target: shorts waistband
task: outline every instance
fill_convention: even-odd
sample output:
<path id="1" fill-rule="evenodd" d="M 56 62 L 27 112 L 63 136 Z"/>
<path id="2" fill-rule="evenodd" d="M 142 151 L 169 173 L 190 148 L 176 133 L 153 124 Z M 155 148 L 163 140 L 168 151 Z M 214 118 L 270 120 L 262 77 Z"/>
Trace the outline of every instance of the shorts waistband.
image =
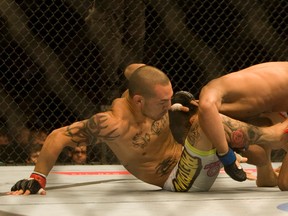
<path id="1" fill-rule="evenodd" d="M 208 151 L 204 151 L 197 149 L 191 145 L 191 143 L 187 140 L 189 139 L 185 139 L 185 147 L 191 151 L 194 152 L 199 155 L 203 156 L 207 156 L 211 155 L 216 154 L 216 150 L 215 148 Z"/>

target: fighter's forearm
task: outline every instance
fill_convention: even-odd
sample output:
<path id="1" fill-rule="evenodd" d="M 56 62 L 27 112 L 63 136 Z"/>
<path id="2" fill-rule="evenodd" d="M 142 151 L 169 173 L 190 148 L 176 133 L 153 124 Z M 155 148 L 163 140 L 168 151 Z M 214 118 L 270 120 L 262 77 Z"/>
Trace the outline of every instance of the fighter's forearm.
<path id="1" fill-rule="evenodd" d="M 37 162 L 35 166 L 34 171 L 38 172 L 47 176 L 53 167 L 56 162 L 59 155 L 65 146 L 67 146 L 65 139 L 61 138 L 60 134 L 62 129 L 58 129 L 49 134 L 49 135 L 45 141 L 41 151 Z"/>
<path id="2" fill-rule="evenodd" d="M 74 146 L 80 145 L 84 143 L 89 144 L 93 143 L 95 139 L 91 134 L 90 130 L 86 129 L 85 125 L 87 125 L 90 120 L 86 120 L 81 122 L 75 122 L 69 126 L 60 128 L 55 130 L 49 134 L 44 143 L 34 170 L 39 173 L 43 174 L 47 176 L 55 164 L 59 156 L 63 149 L 67 146 L 76 147 Z"/>
<path id="3" fill-rule="evenodd" d="M 45 175 L 49 175 L 48 174 L 56 162 L 57 159 L 64 147 L 69 146 L 73 147 L 78 146 L 83 144 L 87 145 L 91 145 L 110 140 L 116 139 L 119 135 L 114 132 L 118 129 L 113 127 L 109 130 L 107 130 L 108 125 L 107 121 L 108 117 L 108 113 L 99 113 L 86 120 L 76 122 L 66 127 L 60 128 L 53 131 L 46 139 L 34 170 L 35 171 Z M 103 130 L 106 130 L 104 134 Z"/>
<path id="4" fill-rule="evenodd" d="M 209 109 L 208 105 L 204 106 L 204 108 L 200 109 L 199 108 L 198 116 L 199 124 L 205 135 L 208 139 L 213 145 L 216 149 L 218 153 L 218 154 L 222 154 L 227 153 L 229 149 L 228 148 L 227 140 L 225 137 L 225 133 L 223 124 L 220 117 L 216 106 L 212 104 Z"/>

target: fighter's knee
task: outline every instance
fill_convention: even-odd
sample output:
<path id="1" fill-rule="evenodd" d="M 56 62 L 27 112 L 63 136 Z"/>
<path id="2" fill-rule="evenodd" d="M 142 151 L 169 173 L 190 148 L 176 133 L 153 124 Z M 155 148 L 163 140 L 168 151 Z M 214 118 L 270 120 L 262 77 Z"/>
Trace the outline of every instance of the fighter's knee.
<path id="1" fill-rule="evenodd" d="M 271 161 L 267 156 L 266 151 L 263 147 L 256 145 L 250 145 L 248 150 L 242 152 L 242 156 L 247 157 L 248 159 L 247 163 L 252 164 L 258 167 L 262 167 L 266 166 L 270 164 L 271 167 Z"/>
<path id="2" fill-rule="evenodd" d="M 288 191 L 288 182 L 283 180 L 284 179 L 278 179 L 278 186 L 281 191 Z"/>

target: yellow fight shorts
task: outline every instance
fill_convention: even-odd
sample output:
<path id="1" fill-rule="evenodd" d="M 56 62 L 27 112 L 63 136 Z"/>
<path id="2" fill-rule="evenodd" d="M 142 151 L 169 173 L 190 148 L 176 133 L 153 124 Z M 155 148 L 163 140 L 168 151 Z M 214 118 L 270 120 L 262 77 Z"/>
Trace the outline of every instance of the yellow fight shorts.
<path id="1" fill-rule="evenodd" d="M 216 154 L 216 148 L 209 151 L 201 151 L 193 147 L 186 138 L 182 154 L 180 159 L 178 163 L 174 168 L 170 174 L 163 187 L 164 190 L 172 191 L 176 192 L 199 191 L 209 191 L 216 179 L 222 167 L 222 164 L 219 160 Z"/>

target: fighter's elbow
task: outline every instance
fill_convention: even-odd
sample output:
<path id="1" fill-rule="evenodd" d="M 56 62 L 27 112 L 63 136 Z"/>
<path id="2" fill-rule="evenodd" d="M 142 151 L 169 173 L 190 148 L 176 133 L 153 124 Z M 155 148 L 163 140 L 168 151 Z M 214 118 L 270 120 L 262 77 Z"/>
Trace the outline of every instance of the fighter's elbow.
<path id="1" fill-rule="evenodd" d="M 64 133 L 65 135 L 65 129 L 63 128 L 57 128 L 59 129 L 54 129 L 48 136 L 46 141 L 49 143 L 54 143 L 54 145 L 58 145 L 59 147 L 61 146 L 63 148 L 69 145 L 68 144 L 66 141 Z"/>
<path id="2" fill-rule="evenodd" d="M 55 129 L 48 135 L 54 137 L 60 136 L 61 132 L 62 134 L 63 129 L 61 128 L 56 128 L 58 129 Z"/>
<path id="3" fill-rule="evenodd" d="M 199 97 L 199 106 L 198 106 L 200 113 L 201 111 L 205 112 L 210 111 L 211 109 L 218 108 L 216 109 L 220 108 L 222 99 L 221 93 L 220 93 L 214 89 L 208 86 L 204 86 L 201 91 Z"/>
<path id="4" fill-rule="evenodd" d="M 199 113 L 205 113 L 209 111 L 214 105 L 215 107 L 215 103 L 211 100 L 202 100 L 202 101 L 200 100 L 198 108 L 199 108 Z"/>

